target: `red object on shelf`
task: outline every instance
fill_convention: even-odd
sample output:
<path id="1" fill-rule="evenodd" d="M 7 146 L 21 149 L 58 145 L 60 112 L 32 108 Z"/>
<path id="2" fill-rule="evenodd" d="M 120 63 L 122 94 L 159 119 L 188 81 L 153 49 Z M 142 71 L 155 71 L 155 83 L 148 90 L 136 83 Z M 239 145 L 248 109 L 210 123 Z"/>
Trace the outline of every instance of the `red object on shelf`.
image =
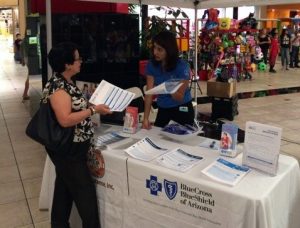
<path id="1" fill-rule="evenodd" d="M 108 12 L 119 13 L 123 13 L 128 14 L 128 4 L 114 3 L 92 2 L 85 1 L 71 0 L 52 0 L 51 9 L 52 13 L 94 13 L 99 12 L 103 13 Z M 36 13 L 45 14 L 46 10 L 46 5 L 45 0 L 32 0 L 31 3 L 31 11 L 32 13 Z"/>

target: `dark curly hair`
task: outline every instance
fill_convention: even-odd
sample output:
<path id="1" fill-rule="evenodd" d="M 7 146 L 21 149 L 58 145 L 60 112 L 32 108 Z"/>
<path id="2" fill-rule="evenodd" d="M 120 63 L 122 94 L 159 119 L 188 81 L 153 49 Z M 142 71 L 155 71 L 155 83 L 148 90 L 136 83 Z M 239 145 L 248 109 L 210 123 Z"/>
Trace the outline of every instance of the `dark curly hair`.
<path id="1" fill-rule="evenodd" d="M 64 71 L 65 71 L 65 64 L 73 64 L 75 60 L 75 51 L 79 49 L 78 48 L 77 45 L 71 42 L 64 42 L 62 43 L 61 43 L 52 48 L 49 53 L 48 56 L 49 63 L 53 71 L 60 74 L 61 73 Z"/>
<path id="2" fill-rule="evenodd" d="M 170 71 L 174 69 L 175 68 L 179 58 L 179 51 L 177 43 L 175 34 L 169 31 L 162 31 L 154 37 L 153 38 L 152 40 L 153 44 L 155 43 L 162 47 L 166 50 L 166 62 L 165 69 L 166 71 Z M 160 64 L 154 58 L 153 57 L 152 62 L 156 65 Z M 153 52 L 153 46 L 152 48 L 152 54 Z"/>

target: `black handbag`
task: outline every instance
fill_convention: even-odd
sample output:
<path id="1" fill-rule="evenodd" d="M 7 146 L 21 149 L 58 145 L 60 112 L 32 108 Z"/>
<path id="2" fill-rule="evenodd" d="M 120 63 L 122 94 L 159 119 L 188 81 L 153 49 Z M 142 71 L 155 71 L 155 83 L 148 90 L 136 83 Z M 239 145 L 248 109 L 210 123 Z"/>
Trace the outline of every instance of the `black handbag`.
<path id="1" fill-rule="evenodd" d="M 32 118 L 29 123 L 26 129 L 26 134 L 32 139 L 43 145 L 48 149 L 55 152 L 62 152 L 68 150 L 71 146 L 73 141 L 74 135 L 74 127 L 69 127 L 65 128 L 60 125 L 57 120 L 54 112 L 48 99 L 41 100 L 40 106 L 38 110 Z"/>

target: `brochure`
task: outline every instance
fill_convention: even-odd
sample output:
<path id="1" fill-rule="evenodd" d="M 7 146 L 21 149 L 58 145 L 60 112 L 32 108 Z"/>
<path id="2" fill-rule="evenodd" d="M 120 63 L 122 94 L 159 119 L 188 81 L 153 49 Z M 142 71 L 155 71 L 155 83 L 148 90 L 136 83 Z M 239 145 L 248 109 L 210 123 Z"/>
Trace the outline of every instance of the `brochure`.
<path id="1" fill-rule="evenodd" d="M 193 155 L 179 148 L 175 148 L 177 149 L 172 150 L 156 159 L 156 162 L 160 165 L 177 171 L 184 172 L 188 171 L 190 169 L 195 165 L 201 160 L 204 158 L 202 157 Z"/>
<path id="2" fill-rule="evenodd" d="M 89 101 L 91 103 L 95 105 L 101 104 L 105 104 L 109 106 L 110 110 L 116 112 L 122 112 L 131 102 L 135 96 L 135 94 L 129 91 L 125 90 L 122 89 L 104 80 L 102 80 L 91 97 Z"/>
<path id="3" fill-rule="evenodd" d="M 237 142 L 238 126 L 232 123 L 225 123 L 222 125 L 222 129 L 220 143 L 220 154 L 225 156 L 234 157 L 238 154 L 236 146 L 237 146 Z"/>
<path id="4" fill-rule="evenodd" d="M 276 175 L 278 167 L 278 161 L 280 149 L 282 129 L 277 127 L 272 126 L 248 121 L 246 123 L 245 136 L 243 156 L 243 164 L 248 166 L 254 168 L 272 175 Z"/>
<path id="5" fill-rule="evenodd" d="M 230 162 L 222 158 L 219 158 L 210 165 L 203 170 L 202 171 L 204 174 L 217 181 L 228 185 L 233 186 L 237 184 L 250 170 L 250 168 L 245 166 L 241 166 Z"/>
<path id="6" fill-rule="evenodd" d="M 126 153 L 135 158 L 141 160 L 146 161 L 150 161 L 163 154 L 167 152 L 167 149 L 163 148 L 162 148 L 154 143 L 153 140 L 148 137 L 146 137 L 131 146 L 125 150 Z"/>
<path id="7" fill-rule="evenodd" d="M 164 94 L 172 94 L 176 92 L 181 86 L 183 83 L 179 81 L 181 80 L 175 79 L 171 79 L 167 81 L 163 83 L 162 83 L 155 87 L 151 89 L 146 91 L 145 94 L 147 95 Z"/>

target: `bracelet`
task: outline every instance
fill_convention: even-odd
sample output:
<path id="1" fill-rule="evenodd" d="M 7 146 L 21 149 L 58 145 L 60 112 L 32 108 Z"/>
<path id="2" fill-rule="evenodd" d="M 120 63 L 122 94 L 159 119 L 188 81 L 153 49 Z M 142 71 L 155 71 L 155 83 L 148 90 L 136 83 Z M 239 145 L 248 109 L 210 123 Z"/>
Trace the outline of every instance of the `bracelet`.
<path id="1" fill-rule="evenodd" d="M 91 112 L 91 116 L 97 113 L 96 112 L 96 111 L 94 107 L 89 107 L 89 109 Z"/>

